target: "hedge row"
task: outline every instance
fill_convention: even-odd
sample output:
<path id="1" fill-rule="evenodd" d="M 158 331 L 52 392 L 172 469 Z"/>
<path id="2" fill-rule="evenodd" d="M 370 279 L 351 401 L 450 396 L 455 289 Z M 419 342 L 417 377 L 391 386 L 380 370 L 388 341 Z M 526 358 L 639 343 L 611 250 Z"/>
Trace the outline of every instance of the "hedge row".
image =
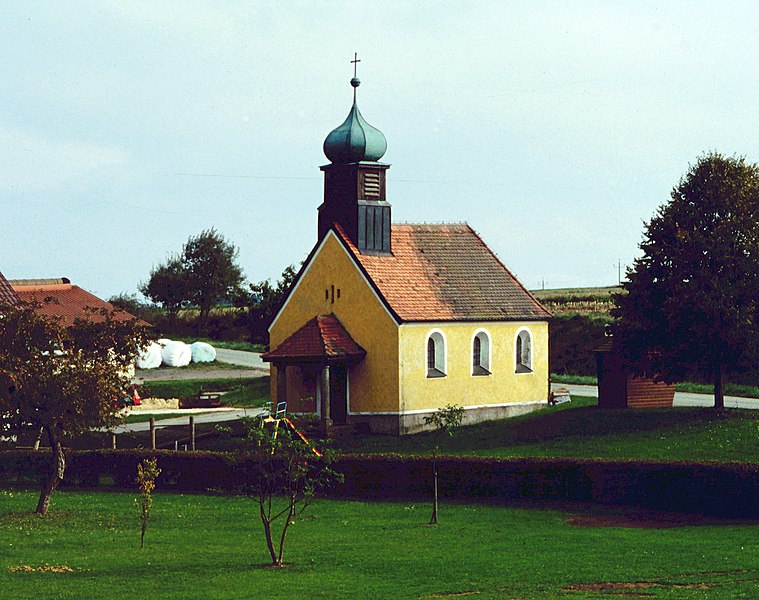
<path id="1" fill-rule="evenodd" d="M 747 463 L 700 463 L 566 459 L 500 459 L 469 457 L 443 457 L 438 459 L 441 497 L 493 502 L 520 500 L 573 501 L 634 506 L 648 509 L 736 517 L 759 517 L 759 465 Z M 210 491 L 237 492 L 249 481 L 255 469 L 249 457 L 223 453 L 128 450 L 70 452 L 63 487 L 109 487 L 134 489 L 137 463 L 145 458 L 156 455 L 162 473 L 157 482 L 159 489 L 201 492 Z M 336 459 L 334 468 L 344 474 L 345 482 L 329 492 L 331 496 L 370 499 L 404 499 L 427 498 L 431 495 L 431 458 L 390 455 L 345 455 Z M 43 451 L 0 451 L 0 483 L 37 484 L 49 470 L 49 455 Z"/>

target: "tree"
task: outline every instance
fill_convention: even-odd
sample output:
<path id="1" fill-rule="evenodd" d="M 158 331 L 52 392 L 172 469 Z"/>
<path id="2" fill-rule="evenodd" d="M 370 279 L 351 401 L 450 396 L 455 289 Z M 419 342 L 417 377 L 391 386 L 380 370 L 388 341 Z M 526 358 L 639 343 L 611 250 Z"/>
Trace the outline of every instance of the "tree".
<path id="1" fill-rule="evenodd" d="M 210 310 L 222 299 L 233 299 L 239 295 L 243 279 L 242 270 L 236 262 L 238 255 L 238 249 L 213 228 L 202 231 L 199 235 L 190 237 L 183 247 L 181 261 L 187 284 L 187 299 L 199 306 L 200 311 L 199 320 L 202 326 L 206 323 Z"/>
<path id="2" fill-rule="evenodd" d="M 140 548 L 144 550 L 144 540 L 153 501 L 152 493 L 155 488 L 155 481 L 161 471 L 157 464 L 157 458 L 147 458 L 137 465 L 137 483 L 140 496 L 139 500 L 135 499 L 135 505 L 140 512 L 139 518 L 141 525 L 141 543 Z"/>
<path id="3" fill-rule="evenodd" d="M 714 382 L 715 408 L 724 408 L 723 379 L 727 373 L 735 372 L 759 360 L 759 165 L 746 163 L 744 158 L 726 158 L 716 152 L 701 156 L 672 191 L 670 201 L 661 207 L 646 228 L 641 246 L 644 255 L 636 261 L 623 286 L 628 294 L 616 296 L 612 331 L 623 353 L 635 372 L 656 376 L 666 381 L 675 381 L 690 373 L 698 373 Z"/>
<path id="4" fill-rule="evenodd" d="M 456 430 L 460 426 L 463 419 L 464 411 L 463 407 L 452 405 L 448 405 L 440 409 L 423 419 L 426 425 L 432 425 L 434 429 L 435 443 L 433 449 L 433 511 L 429 524 L 438 524 L 438 480 L 437 457 L 440 441 L 443 435 L 453 436 Z"/>
<path id="5" fill-rule="evenodd" d="M 245 322 L 250 334 L 252 343 L 268 343 L 268 328 L 285 299 L 288 292 L 297 275 L 294 265 L 290 265 L 283 270 L 281 277 L 274 288 L 268 279 L 257 283 L 250 284 L 251 294 L 251 301 L 245 316 Z"/>
<path id="6" fill-rule="evenodd" d="M 170 322 L 174 322 L 184 302 L 189 298 L 189 284 L 182 261 L 178 256 L 170 256 L 165 263 L 153 268 L 148 281 L 140 284 L 139 289 L 142 294 L 153 302 L 162 306 Z"/>
<path id="7" fill-rule="evenodd" d="M 0 306 L 0 431 L 25 426 L 45 432 L 51 449 L 51 468 L 49 477 L 43 484 L 36 512 L 46 515 L 53 493 L 64 476 L 66 461 L 63 445 L 67 440 L 93 428 L 114 426 L 119 420 L 120 402 L 130 381 L 129 370 L 139 352 L 146 344 L 146 331 L 134 320 L 123 320 L 123 313 L 101 309 L 89 309 L 86 318 L 79 318 L 68 328 L 55 318 L 41 316 L 38 311 L 40 304 L 23 303 L 14 307 Z"/>
<path id="8" fill-rule="evenodd" d="M 242 271 L 237 263 L 238 249 L 212 227 L 191 238 L 184 244 L 180 254 L 170 256 L 167 261 L 152 270 L 148 281 L 139 285 L 140 292 L 152 301 L 162 306 L 166 312 L 170 322 L 175 322 L 179 311 L 185 303 L 194 303 L 200 308 L 199 320 L 201 327 L 205 326 L 211 309 L 220 301 L 226 298 L 233 299 L 239 295 L 243 279 Z"/>
<path id="9" fill-rule="evenodd" d="M 317 493 L 343 481 L 342 475 L 332 470 L 329 455 L 317 455 L 310 446 L 295 436 L 291 437 L 283 431 L 276 435 L 260 425 L 257 419 L 244 419 L 247 428 L 246 451 L 252 456 L 255 468 L 247 493 L 256 499 L 267 545 L 273 566 L 283 566 L 284 549 L 289 528 L 295 521 L 312 503 Z M 274 528 L 280 523 L 278 533 Z"/>

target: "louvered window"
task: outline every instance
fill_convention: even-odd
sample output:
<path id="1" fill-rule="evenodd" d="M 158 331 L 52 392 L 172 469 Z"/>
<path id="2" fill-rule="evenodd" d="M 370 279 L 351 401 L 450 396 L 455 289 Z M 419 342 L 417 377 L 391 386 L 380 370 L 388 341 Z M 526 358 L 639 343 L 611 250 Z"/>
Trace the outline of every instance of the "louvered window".
<path id="1" fill-rule="evenodd" d="M 366 197 L 380 197 L 380 175 L 377 173 L 372 173 L 368 172 L 364 174 L 364 193 Z"/>

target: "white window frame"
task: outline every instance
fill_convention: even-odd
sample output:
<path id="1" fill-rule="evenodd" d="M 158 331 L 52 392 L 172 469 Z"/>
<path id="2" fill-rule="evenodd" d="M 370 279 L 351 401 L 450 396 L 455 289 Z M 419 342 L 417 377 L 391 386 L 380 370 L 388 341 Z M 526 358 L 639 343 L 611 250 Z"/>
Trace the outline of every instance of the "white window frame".
<path id="1" fill-rule="evenodd" d="M 532 332 L 526 327 L 521 327 L 517 332 L 514 339 L 514 357 L 515 373 L 520 374 L 528 374 L 533 372 L 533 345 L 532 341 L 533 337 Z M 527 360 L 522 360 L 525 356 L 524 347 L 524 339 L 523 334 L 525 334 L 528 343 Z M 517 356 L 518 344 L 520 339 L 522 339 L 522 356 Z"/>
<path id="2" fill-rule="evenodd" d="M 492 374 L 492 345 L 491 336 L 487 330 L 483 328 L 479 328 L 473 334 L 470 343 L 470 374 L 473 376 L 488 376 Z M 474 364 L 474 346 L 476 338 L 480 338 L 480 359 L 479 363 L 480 371 Z"/>
<path id="3" fill-rule="evenodd" d="M 445 335 L 442 330 L 436 328 L 429 331 L 425 337 L 424 350 L 424 370 L 426 377 L 431 379 L 443 377 L 447 376 L 447 341 Z M 434 369 L 429 369 L 429 356 L 428 352 L 429 342 L 432 339 L 435 346 L 435 365 Z"/>

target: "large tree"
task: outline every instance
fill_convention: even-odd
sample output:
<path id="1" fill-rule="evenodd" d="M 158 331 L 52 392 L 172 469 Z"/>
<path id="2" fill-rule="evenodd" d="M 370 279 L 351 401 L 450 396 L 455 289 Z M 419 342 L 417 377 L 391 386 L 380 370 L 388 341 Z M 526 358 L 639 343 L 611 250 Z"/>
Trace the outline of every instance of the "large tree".
<path id="1" fill-rule="evenodd" d="M 152 269 L 148 281 L 140 284 L 139 289 L 142 294 L 151 301 L 162 306 L 170 322 L 174 322 L 184 302 L 188 300 L 189 293 L 188 288 L 188 279 L 180 257 L 171 255 L 166 262 Z"/>
<path id="2" fill-rule="evenodd" d="M 237 247 L 212 228 L 202 231 L 199 235 L 190 237 L 183 247 L 181 261 L 187 277 L 189 295 L 188 299 L 199 307 L 201 325 L 206 322 L 211 309 L 223 299 L 234 299 L 239 295 L 243 279 L 242 271 L 237 263 L 238 251 Z"/>
<path id="3" fill-rule="evenodd" d="M 0 432 L 18 431 L 27 427 L 34 431 L 44 430 L 50 446 L 52 462 L 49 477 L 43 484 L 36 512 L 46 515 L 53 493 L 64 476 L 66 464 L 64 444 L 71 438 L 95 427 L 111 427 L 118 422 L 122 399 L 127 395 L 127 387 L 130 382 L 130 368 L 139 351 L 146 345 L 145 328 L 134 319 L 126 319 L 123 312 L 91 309 L 85 318 L 80 318 L 67 328 L 58 319 L 40 315 L 39 305 L 23 303 L 14 307 L 0 305 Z"/>
<path id="4" fill-rule="evenodd" d="M 196 304 L 200 309 L 199 320 L 202 327 L 206 324 L 210 311 L 217 303 L 224 299 L 234 299 L 239 296 L 243 278 L 242 270 L 237 263 L 238 249 L 213 228 L 189 238 L 178 255 L 172 255 L 167 258 L 166 262 L 153 269 L 147 282 L 142 283 L 139 288 L 142 294 L 164 308 L 170 321 L 175 320 L 181 307 L 186 303 Z"/>
<path id="5" fill-rule="evenodd" d="M 726 374 L 738 371 L 759 360 L 759 167 L 740 158 L 710 153 L 699 158 L 673 190 L 670 201 L 661 207 L 645 229 L 641 258 L 637 259 L 623 286 L 627 293 L 617 296 L 612 330 L 623 352 L 635 371 L 675 381 L 691 373 L 699 373 L 713 382 L 716 408 L 724 408 L 723 381 Z"/>

